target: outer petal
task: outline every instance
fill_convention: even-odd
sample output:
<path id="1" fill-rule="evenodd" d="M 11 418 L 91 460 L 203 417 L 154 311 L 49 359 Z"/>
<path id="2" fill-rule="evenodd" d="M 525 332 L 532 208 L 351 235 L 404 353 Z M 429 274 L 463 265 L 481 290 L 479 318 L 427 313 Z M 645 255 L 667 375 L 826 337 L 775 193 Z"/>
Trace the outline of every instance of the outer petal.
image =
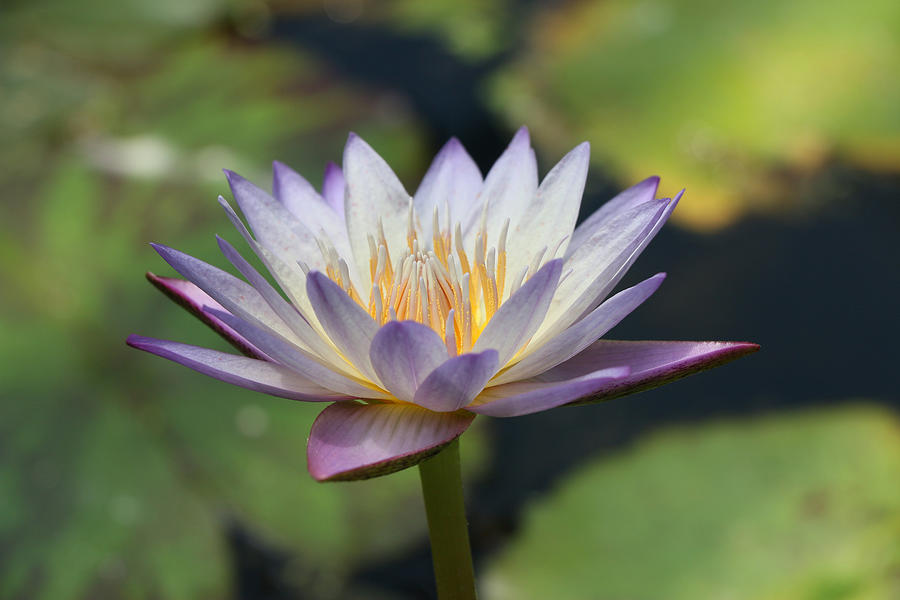
<path id="1" fill-rule="evenodd" d="M 581 400 L 579 404 L 606 400 L 652 388 L 725 363 L 758 350 L 758 344 L 743 342 L 644 341 L 624 341 L 600 340 L 566 362 L 543 374 L 539 379 L 546 381 L 558 381 L 580 376 L 589 371 L 613 365 L 628 365 L 631 370 L 630 375 L 597 391 L 589 398 Z"/>
<path id="2" fill-rule="evenodd" d="M 244 320 L 275 332 L 289 340 L 297 340 L 296 336 L 271 308 L 259 292 L 251 286 L 230 274 L 182 252 L 159 244 L 151 244 L 156 251 L 177 271 L 212 297 L 228 311 Z"/>
<path id="3" fill-rule="evenodd" d="M 486 389 L 468 409 L 476 413 L 499 417 L 519 416 L 547 410 L 588 396 L 606 388 L 629 373 L 629 367 L 610 367 L 569 380 L 556 382 L 546 382 L 531 380 L 507 384 Z"/>
<path id="4" fill-rule="evenodd" d="M 379 383 L 369 355 L 369 350 L 378 328 L 377 323 L 363 308 L 348 296 L 346 292 L 322 273 L 311 271 L 307 278 L 307 290 L 310 301 L 318 318 L 331 340 L 350 362 L 373 381 Z"/>
<path id="5" fill-rule="evenodd" d="M 370 356 L 373 367 L 384 386 L 399 399 L 411 403 L 420 384 L 428 375 L 448 359 L 446 346 L 438 334 L 428 326 L 412 321 L 391 321 L 380 328 L 371 343 Z"/>
<path id="6" fill-rule="evenodd" d="M 624 290 L 607 300 L 586 317 L 529 354 L 530 347 L 523 353 L 525 357 L 495 378 L 492 383 L 496 385 L 528 378 L 541 373 L 573 357 L 610 330 L 654 293 L 665 278 L 665 274 L 660 273 L 630 288 Z"/>
<path id="7" fill-rule="evenodd" d="M 281 257 L 254 239 L 250 232 L 230 204 L 220 195 L 217 199 L 231 222 L 290 299 L 301 314 L 318 331 L 322 331 L 314 314 L 306 292 L 306 278 L 300 266 L 296 261 L 287 262 Z"/>
<path id="8" fill-rule="evenodd" d="M 205 312 L 204 307 L 226 310 L 220 304 L 190 281 L 174 278 L 157 276 L 151 272 L 147 272 L 146 276 L 148 280 L 168 297 L 183 307 L 206 324 L 244 355 L 261 360 L 267 360 L 265 354 L 221 320 Z"/>
<path id="9" fill-rule="evenodd" d="M 389 398 L 388 394 L 365 385 L 338 372 L 336 368 L 321 362 L 317 359 L 279 337 L 243 321 L 230 314 L 207 309 L 216 317 L 222 320 L 265 352 L 268 356 L 303 376 L 341 394 L 356 397 L 382 399 Z"/>
<path id="10" fill-rule="evenodd" d="M 312 232 L 298 221 L 292 213 L 263 190 L 237 174 L 226 170 L 225 172 L 234 197 L 259 242 L 269 250 L 280 257 L 290 265 L 301 259 L 312 268 L 317 269 L 324 268 L 325 263 Z"/>
<path id="11" fill-rule="evenodd" d="M 504 222 L 508 217 L 512 227 L 517 224 L 521 215 L 527 210 L 537 190 L 538 180 L 536 159 L 530 144 L 528 129 L 522 126 L 517 132 L 507 148 L 495 163 L 486 176 L 480 197 L 486 212 L 486 227 L 489 245 L 496 244 Z M 480 221 L 482 205 L 479 210 L 472 213 L 468 220 L 463 222 L 466 251 L 472 251 Z"/>
<path id="12" fill-rule="evenodd" d="M 350 134 L 344 152 L 344 174 L 346 178 L 345 211 L 348 232 L 353 254 L 362 282 L 361 293 L 367 296 L 371 287 L 370 272 L 362 266 L 368 265 L 370 251 L 367 236 L 378 232 L 379 220 L 383 225 L 390 256 L 400 256 L 405 245 L 409 204 L 411 199 L 396 176 L 385 161 L 371 147 L 355 134 Z"/>
<path id="13" fill-rule="evenodd" d="M 319 481 L 349 480 L 364 479 L 387 474 L 412 466 L 435 454 L 465 431 L 475 416 L 464 413 L 436 413 L 411 404 L 363 404 L 344 402 L 331 405 L 321 413 L 312 426 L 307 449 L 308 466 L 310 474 Z"/>
<path id="14" fill-rule="evenodd" d="M 171 360 L 204 374 L 235 385 L 267 394 L 296 400 L 315 401 L 333 401 L 349 399 L 349 397 L 332 392 L 280 365 L 271 362 L 242 357 L 213 350 L 165 340 L 160 340 L 131 334 L 127 341 L 128 345 Z"/>
<path id="15" fill-rule="evenodd" d="M 501 306 L 487 324 L 472 348 L 472 352 L 480 352 L 489 349 L 497 350 L 500 367 L 504 366 L 532 336 L 541 324 L 558 284 L 562 268 L 562 259 L 555 259 L 544 265 Z"/>
<path id="16" fill-rule="evenodd" d="M 313 186 L 303 177 L 285 164 L 278 161 L 273 161 L 273 172 L 272 195 L 300 220 L 306 216 L 305 209 L 308 205 L 325 204 L 323 200 Z"/>
<path id="17" fill-rule="evenodd" d="M 621 192 L 598 209 L 576 228 L 570 241 L 570 252 L 574 251 L 581 243 L 592 237 L 598 227 L 602 227 L 604 223 L 614 218 L 618 214 L 628 211 L 639 205 L 654 199 L 658 188 L 659 176 L 652 176 Z"/>
<path id="18" fill-rule="evenodd" d="M 468 219 L 470 214 L 478 210 L 477 204 L 478 194 L 482 186 L 481 172 L 458 139 L 452 137 L 437 154 L 414 196 L 414 206 L 419 217 L 425 243 L 430 245 L 432 238 L 433 210 L 437 206 L 440 219 L 445 219 L 445 207 L 449 207 L 451 221 L 442 225 L 446 227 L 452 227 L 454 223 Z"/>
<path id="19" fill-rule="evenodd" d="M 313 235 L 327 238 L 334 245 L 339 256 L 345 259 L 349 266 L 354 265 L 345 223 L 342 213 L 337 213 L 318 193 L 306 179 L 282 163 L 275 161 L 273 165 L 273 194 L 297 219 Z"/>
<path id="20" fill-rule="evenodd" d="M 342 170 L 334 162 L 329 162 L 326 166 L 323 179 L 322 194 L 323 198 L 343 220 L 345 216 L 344 198 L 345 190 L 345 181 Z"/>
<path id="21" fill-rule="evenodd" d="M 566 251 L 566 237 L 571 235 L 577 218 L 585 185 L 590 155 L 589 143 L 584 142 L 571 151 L 546 175 L 529 206 L 518 221 L 511 226 L 507 243 L 508 273 L 517 274 L 529 263 L 535 251 L 545 247 L 551 252 L 556 248 L 559 256 Z"/>
<path id="22" fill-rule="evenodd" d="M 317 355 L 331 364 L 341 365 L 342 370 L 346 370 L 347 366 L 344 360 L 334 350 L 310 325 L 304 316 L 295 307 L 290 304 L 273 288 L 269 282 L 250 265 L 230 243 L 216 235 L 220 248 L 225 256 L 264 298 L 276 313 L 291 329 L 304 344 L 308 348 Z"/>
<path id="23" fill-rule="evenodd" d="M 496 350 L 487 350 L 480 353 L 470 353 L 457 356 L 448 360 L 429 374 L 416 391 L 414 403 L 431 410 L 441 412 L 457 411 L 472 402 L 499 367 L 498 356 Z"/>
<path id="24" fill-rule="evenodd" d="M 548 312 L 547 318 L 537 335 L 537 345 L 558 334 L 598 305 L 616 285 L 666 221 L 678 202 L 680 195 L 673 200 L 655 200 L 641 204 L 598 227 L 591 238 L 580 245 L 566 260 L 566 269 L 572 271 L 572 276 L 565 279 L 560 286 Z"/>

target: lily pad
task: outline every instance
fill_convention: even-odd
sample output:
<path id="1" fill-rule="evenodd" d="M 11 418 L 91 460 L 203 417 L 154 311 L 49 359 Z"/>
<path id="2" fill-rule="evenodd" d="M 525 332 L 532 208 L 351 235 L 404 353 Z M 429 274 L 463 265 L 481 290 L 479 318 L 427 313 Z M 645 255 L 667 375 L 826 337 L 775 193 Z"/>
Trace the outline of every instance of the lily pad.
<path id="1" fill-rule="evenodd" d="M 697 598 L 760 599 L 889 599 L 898 597 L 900 560 L 900 489 L 900 420 L 886 409 L 863 406 L 846 407 L 671 429 L 651 436 L 619 455 L 594 461 L 575 472 L 557 491 L 535 503 L 526 512 L 522 532 L 492 564 L 482 580 L 487 599 L 571 599 L 692 600 Z"/>
<path id="2" fill-rule="evenodd" d="M 784 172 L 803 172 L 836 155 L 866 169 L 899 171 L 900 161 L 900 79 L 885 74 L 900 72 L 900 4 L 892 0 L 872 0 L 861 7 L 836 0 L 709 2 L 705 0 L 615 0 L 571 3 L 539 12 L 533 19 L 528 50 L 493 83 L 492 102 L 512 127 L 527 122 L 535 130 L 538 146 L 558 156 L 583 138 L 593 142 L 593 160 L 627 184 L 654 174 L 662 176 L 662 191 L 670 196 L 685 186 L 689 192 L 674 218 L 699 227 L 714 227 L 729 222 L 751 207 L 782 208 L 798 196 Z"/>

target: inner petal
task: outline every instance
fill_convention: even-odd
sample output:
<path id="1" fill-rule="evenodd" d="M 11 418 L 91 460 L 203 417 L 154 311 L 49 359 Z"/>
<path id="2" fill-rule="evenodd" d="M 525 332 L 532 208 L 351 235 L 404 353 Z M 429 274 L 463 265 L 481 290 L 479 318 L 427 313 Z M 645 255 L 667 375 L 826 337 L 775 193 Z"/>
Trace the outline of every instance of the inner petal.
<path id="1" fill-rule="evenodd" d="M 506 249 L 509 224 L 508 218 L 496 238 L 490 240 L 483 220 L 476 236 L 474 251 L 466 252 L 460 222 L 451 222 L 447 208 L 434 206 L 432 214 L 427 215 L 432 227 L 424 228 L 411 200 L 407 212 L 407 225 L 404 243 L 389 243 L 381 222 L 367 237 L 369 252 L 368 268 L 372 287 L 368 290 L 357 290 L 347 276 L 347 267 L 324 239 L 320 245 L 326 264 L 325 274 L 347 292 L 349 296 L 369 313 L 379 326 L 391 320 L 411 320 L 427 325 L 442 337 L 451 355 L 469 352 L 488 323 L 506 299 L 555 255 L 554 249 L 539 248 L 519 274 L 508 274 Z M 422 230 L 431 231 L 431 239 L 422 239 Z"/>

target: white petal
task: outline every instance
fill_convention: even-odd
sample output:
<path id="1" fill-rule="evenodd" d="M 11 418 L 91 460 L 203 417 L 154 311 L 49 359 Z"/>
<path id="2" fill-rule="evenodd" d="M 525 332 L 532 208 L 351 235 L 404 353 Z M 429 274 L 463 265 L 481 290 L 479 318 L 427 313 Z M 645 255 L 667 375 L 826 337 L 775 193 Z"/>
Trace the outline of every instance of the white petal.
<path id="1" fill-rule="evenodd" d="M 527 128 L 522 127 L 517 132 L 507 148 L 495 163 L 487 175 L 480 196 L 481 206 L 463 225 L 466 251 L 472 252 L 481 221 L 481 209 L 486 210 L 486 228 L 489 244 L 496 244 L 505 221 L 508 217 L 512 226 L 515 226 L 534 198 L 538 185 L 537 162 L 531 146 Z"/>
<path id="2" fill-rule="evenodd" d="M 231 244 L 217 236 L 220 248 L 225 256 L 265 299 L 276 313 L 291 329 L 306 347 L 329 364 L 339 367 L 341 371 L 355 375 L 359 372 L 344 360 L 310 325 L 304 315 L 299 312 L 294 306 L 285 301 L 281 295 L 270 285 L 268 281 L 249 264 Z"/>
<path id="3" fill-rule="evenodd" d="M 533 345 L 529 345 L 521 360 L 493 379 L 491 384 L 496 385 L 528 378 L 541 373 L 571 358 L 605 334 L 654 293 L 666 276 L 661 273 L 615 295 L 604 302 L 588 315 L 543 345 L 532 350 Z"/>
<path id="4" fill-rule="evenodd" d="M 278 256 L 289 265 L 301 259 L 312 268 L 319 269 L 325 267 L 325 263 L 314 236 L 307 228 L 303 226 L 291 212 L 267 193 L 247 180 L 231 171 L 225 171 L 234 196 L 243 214 L 247 219 L 259 243 Z"/>
<path id="5" fill-rule="evenodd" d="M 596 229 L 592 237 L 577 247 L 566 260 L 565 270 L 573 272 L 560 285 L 548 311 L 547 318 L 536 336 L 536 344 L 542 344 L 568 327 L 602 302 L 653 238 L 668 218 L 678 201 L 677 197 L 673 200 L 655 200 L 643 203 L 614 217 Z"/>
<path id="6" fill-rule="evenodd" d="M 337 213 L 316 191 L 303 177 L 282 163 L 275 161 L 273 165 L 273 193 L 276 199 L 286 206 L 296 218 L 312 235 L 325 238 L 333 245 L 339 256 L 345 260 L 350 268 L 351 276 L 357 286 L 361 284 L 350 247 L 345 221 L 342 213 Z"/>
<path id="7" fill-rule="evenodd" d="M 407 217 L 411 199 L 390 167 L 370 146 L 355 134 L 351 134 L 347 142 L 344 153 L 344 175 L 346 179 L 345 214 L 351 247 L 361 280 L 359 291 L 367 298 L 371 285 L 371 276 L 367 268 L 370 251 L 367 236 L 377 233 L 379 218 L 383 224 L 388 250 L 392 258 L 400 256 L 406 245 Z"/>
<path id="8" fill-rule="evenodd" d="M 598 209 L 576 228 L 570 241 L 569 252 L 573 251 L 583 242 L 592 237 L 597 227 L 601 227 L 616 215 L 629 210 L 640 204 L 654 199 L 659 183 L 659 176 L 652 176 L 621 192 Z"/>
<path id="9" fill-rule="evenodd" d="M 546 264 L 500 307 L 484 328 L 471 351 L 476 353 L 491 349 L 498 350 L 499 366 L 503 367 L 532 336 L 541 324 L 559 282 L 562 266 L 562 259 L 556 259 Z"/>
<path id="10" fill-rule="evenodd" d="M 480 171 L 461 143 L 455 138 L 451 138 L 437 154 L 415 194 L 414 202 L 426 244 L 430 245 L 432 238 L 432 218 L 434 207 L 438 208 L 440 218 L 445 220 L 445 207 L 450 206 L 450 223 L 441 223 L 442 226 L 452 228 L 457 221 L 467 222 L 471 214 L 480 210 L 478 195 L 483 183 Z"/>
<path id="11" fill-rule="evenodd" d="M 571 235 L 576 222 L 583 194 L 590 156 L 590 145 L 584 142 L 568 153 L 545 177 L 532 200 L 517 222 L 511 222 L 507 244 L 508 252 L 507 273 L 518 274 L 532 259 L 535 249 L 547 248 L 551 251 L 559 247 L 558 256 L 562 256 L 566 248 L 567 237 Z"/>

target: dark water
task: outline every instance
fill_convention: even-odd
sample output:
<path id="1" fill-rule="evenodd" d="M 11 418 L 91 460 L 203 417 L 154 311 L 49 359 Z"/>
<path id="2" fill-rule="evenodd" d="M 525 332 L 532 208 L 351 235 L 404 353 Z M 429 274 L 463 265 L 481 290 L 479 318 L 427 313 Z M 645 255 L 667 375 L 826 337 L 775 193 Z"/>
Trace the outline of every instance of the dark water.
<path id="1" fill-rule="evenodd" d="M 715 234 L 697 234 L 671 226 L 665 228 L 632 269 L 625 285 L 662 270 L 670 275 L 656 296 L 617 327 L 611 337 L 626 339 L 724 339 L 756 341 L 763 351 L 737 362 L 669 386 L 602 405 L 566 409 L 490 423 L 493 463 L 480 481 L 470 482 L 469 516 L 476 561 L 481 562 L 515 533 L 524 501 L 548 489 L 582 461 L 622 447 L 643 434 L 667 424 L 865 399 L 900 408 L 898 366 L 900 259 L 897 242 L 900 231 L 900 177 L 856 171 L 836 162 L 798 184 L 798 205 L 808 208 L 791 214 L 751 217 Z M 272 35 L 315 53 L 344 78 L 403 96 L 413 107 L 429 132 L 435 151 L 451 134 L 459 137 L 484 169 L 503 150 L 511 134 L 483 103 L 479 90 L 487 74 L 509 57 L 502 55 L 480 64 L 463 63 L 430 37 L 396 35 L 383 30 L 333 23 L 325 19 L 279 20 Z M 246 533 L 237 522 L 227 528 L 236 574 L 235 591 L 238 598 L 300 598 L 312 596 L 283 580 L 287 554 Z M 431 598 L 433 587 L 427 539 L 403 555 L 389 556 L 355 573 L 349 588 L 371 590 L 358 597 L 369 597 L 378 590 L 388 598 Z M 583 217 L 621 187 L 592 168 Z"/>

